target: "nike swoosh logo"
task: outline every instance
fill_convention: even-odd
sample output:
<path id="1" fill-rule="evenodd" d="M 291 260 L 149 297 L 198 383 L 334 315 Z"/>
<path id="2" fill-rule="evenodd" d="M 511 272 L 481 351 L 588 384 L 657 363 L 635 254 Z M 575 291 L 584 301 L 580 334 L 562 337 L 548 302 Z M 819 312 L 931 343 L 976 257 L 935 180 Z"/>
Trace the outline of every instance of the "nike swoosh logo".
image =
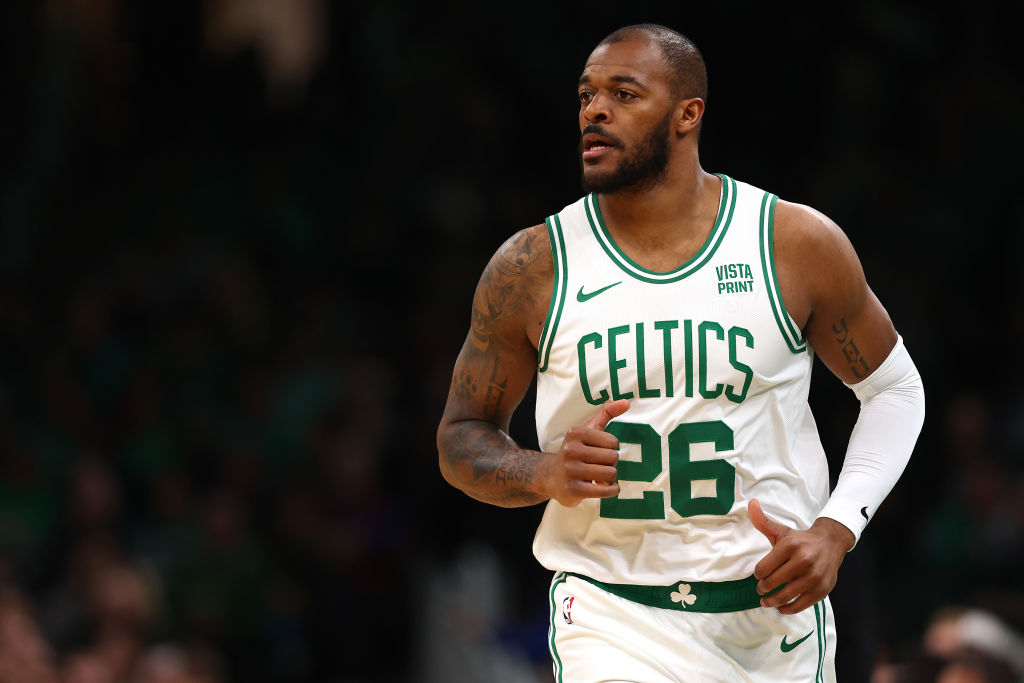
<path id="1" fill-rule="evenodd" d="M 577 301 L 581 303 L 585 302 L 590 299 L 619 284 L 621 284 L 621 280 L 589 293 L 584 293 L 582 285 L 577 295 Z"/>
<path id="2" fill-rule="evenodd" d="M 867 506 L 865 506 L 861 508 L 861 513 L 863 517 L 864 517 L 866 521 L 869 521 L 869 517 L 867 511 Z"/>
<path id="3" fill-rule="evenodd" d="M 780 644 L 780 648 L 783 653 L 788 653 L 810 637 L 813 633 L 813 630 L 806 635 L 798 640 L 794 642 L 790 643 L 787 642 L 787 636 L 784 636 Z"/>

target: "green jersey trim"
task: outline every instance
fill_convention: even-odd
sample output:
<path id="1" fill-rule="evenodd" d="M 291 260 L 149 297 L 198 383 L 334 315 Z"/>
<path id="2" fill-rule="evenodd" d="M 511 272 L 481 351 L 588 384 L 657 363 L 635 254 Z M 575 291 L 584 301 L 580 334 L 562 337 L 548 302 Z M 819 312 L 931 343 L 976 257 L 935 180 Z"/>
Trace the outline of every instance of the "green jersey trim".
<path id="1" fill-rule="evenodd" d="M 567 285 L 567 261 L 563 234 L 560 220 L 557 214 L 546 219 L 545 224 L 547 228 L 551 247 L 554 269 L 554 276 L 551 301 L 545 323 L 538 344 L 538 360 L 539 372 L 545 372 L 547 368 L 554 337 L 565 302 Z"/>
<path id="2" fill-rule="evenodd" d="M 807 350 L 806 341 L 797 329 L 785 307 L 778 282 L 774 253 L 774 212 L 778 197 L 766 192 L 761 202 L 760 223 L 760 243 L 761 261 L 769 299 L 775 319 L 785 341 L 792 353 L 797 354 Z"/>
<path id="3" fill-rule="evenodd" d="M 567 577 L 565 573 L 559 572 L 554 578 L 550 591 L 550 599 L 551 613 L 549 639 L 549 648 L 552 658 L 555 680 L 559 683 L 563 683 L 562 672 L 562 664 L 555 645 L 556 627 L 557 607 L 555 601 L 555 592 L 558 586 L 566 581 Z"/>
<path id="4" fill-rule="evenodd" d="M 710 260 L 721 244 L 730 224 L 736 202 L 736 185 L 734 180 L 722 174 L 718 174 L 722 181 L 722 187 L 720 204 L 716 220 L 708 237 L 701 249 L 685 263 L 672 271 L 661 273 L 647 269 L 635 262 L 619 248 L 611 236 L 604 221 L 596 194 L 592 193 L 586 197 L 584 203 L 589 221 L 595 237 L 610 259 L 629 275 L 641 281 L 656 284 L 676 282 L 694 273 Z"/>
<path id="5" fill-rule="evenodd" d="M 614 584 L 602 582 L 583 575 L 571 573 L 568 574 L 588 582 L 607 592 L 632 601 L 654 607 L 683 611 L 706 613 L 717 613 L 743 611 L 760 607 L 761 596 L 757 592 L 756 587 L 758 580 L 752 576 L 739 580 L 716 582 L 679 581 L 667 586 L 652 586 L 629 584 Z M 768 594 L 781 590 L 785 583 Z"/>

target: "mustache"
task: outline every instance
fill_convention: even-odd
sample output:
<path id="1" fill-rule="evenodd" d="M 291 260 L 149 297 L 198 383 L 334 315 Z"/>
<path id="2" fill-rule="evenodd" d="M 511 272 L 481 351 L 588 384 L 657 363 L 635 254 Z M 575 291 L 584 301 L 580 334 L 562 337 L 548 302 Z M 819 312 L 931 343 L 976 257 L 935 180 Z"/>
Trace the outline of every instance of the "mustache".
<path id="1" fill-rule="evenodd" d="M 582 150 L 582 137 L 588 134 L 598 135 L 615 146 L 623 147 L 621 139 L 607 132 L 600 124 L 593 123 L 586 126 L 581 133 L 581 137 L 579 146 Z"/>

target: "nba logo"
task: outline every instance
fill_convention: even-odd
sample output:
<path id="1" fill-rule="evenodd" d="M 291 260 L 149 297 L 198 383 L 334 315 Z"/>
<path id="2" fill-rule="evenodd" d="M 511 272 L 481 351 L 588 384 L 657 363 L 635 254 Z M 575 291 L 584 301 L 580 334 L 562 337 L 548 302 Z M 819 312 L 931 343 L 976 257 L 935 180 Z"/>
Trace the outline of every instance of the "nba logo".
<path id="1" fill-rule="evenodd" d="M 563 599 L 562 611 L 564 620 L 568 624 L 573 624 L 571 617 L 571 611 L 574 601 L 574 596 L 568 596 Z"/>

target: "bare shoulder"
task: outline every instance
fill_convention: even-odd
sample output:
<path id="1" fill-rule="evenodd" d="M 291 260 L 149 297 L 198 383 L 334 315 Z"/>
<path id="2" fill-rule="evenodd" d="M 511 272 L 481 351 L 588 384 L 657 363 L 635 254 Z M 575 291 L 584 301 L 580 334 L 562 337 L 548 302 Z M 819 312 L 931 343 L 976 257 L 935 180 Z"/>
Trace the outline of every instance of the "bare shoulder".
<path id="1" fill-rule="evenodd" d="M 859 259 L 850 241 L 840 227 L 826 215 L 808 206 L 779 200 L 776 205 L 774 219 L 774 244 L 775 264 L 786 309 L 800 327 L 804 327 L 816 309 L 820 308 L 823 301 L 835 298 L 838 288 L 846 294 L 863 295 L 866 285 Z"/>
<path id="2" fill-rule="evenodd" d="M 473 304 L 472 340 L 477 349 L 484 350 L 491 344 L 496 334 L 511 345 L 530 342 L 534 347 L 545 317 L 554 273 L 550 241 L 545 224 L 539 224 L 519 231 L 507 239 L 498 249 L 488 263 L 479 282 Z"/>
<path id="3" fill-rule="evenodd" d="M 849 239 L 840 227 L 831 219 L 820 211 L 805 205 L 778 200 L 775 211 L 775 247 L 777 258 L 782 257 L 788 260 L 798 259 L 804 267 L 812 268 L 819 267 L 825 269 L 851 259 L 857 258 Z"/>
<path id="4" fill-rule="evenodd" d="M 535 270 L 553 272 L 553 263 L 551 259 L 551 244 L 545 224 L 540 224 L 520 230 L 507 239 L 496 252 L 491 263 L 502 272 L 512 277 L 520 275 L 533 275 Z"/>
<path id="5" fill-rule="evenodd" d="M 863 379 L 882 363 L 896 343 L 897 335 L 888 314 L 868 285 L 859 259 L 850 241 L 837 224 L 821 212 L 807 206 L 779 201 L 776 206 L 774 243 L 776 266 L 786 307 L 801 327 L 807 340 L 827 367 L 844 382 L 853 383 Z"/>

